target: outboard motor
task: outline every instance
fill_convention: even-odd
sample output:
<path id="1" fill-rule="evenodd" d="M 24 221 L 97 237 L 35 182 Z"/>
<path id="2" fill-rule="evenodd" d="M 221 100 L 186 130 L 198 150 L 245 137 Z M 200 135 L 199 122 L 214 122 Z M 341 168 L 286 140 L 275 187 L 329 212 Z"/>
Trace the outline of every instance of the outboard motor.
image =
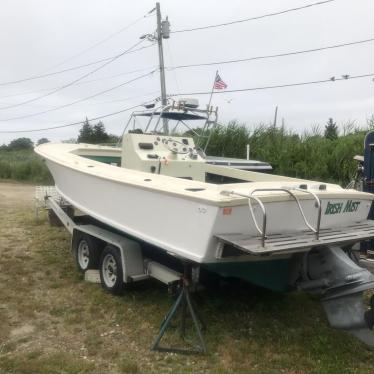
<path id="1" fill-rule="evenodd" d="M 374 289 L 374 275 L 367 270 L 357 265 L 341 247 L 319 247 L 313 249 L 299 258 L 299 262 L 301 273 L 301 277 L 297 283 L 297 287 L 308 292 L 322 294 L 322 303 L 330 325 L 335 328 L 346 330 L 368 345 L 374 348 L 374 335 L 371 329 L 374 323 L 374 299 L 371 300 L 371 309 L 366 310 L 363 301 L 363 292 L 370 289 Z"/>

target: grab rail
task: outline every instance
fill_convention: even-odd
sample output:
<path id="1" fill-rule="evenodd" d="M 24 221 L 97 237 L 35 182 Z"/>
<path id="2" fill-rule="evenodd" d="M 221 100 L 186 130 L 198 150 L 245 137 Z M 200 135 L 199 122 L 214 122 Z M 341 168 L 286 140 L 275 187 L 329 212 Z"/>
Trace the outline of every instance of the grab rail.
<path id="1" fill-rule="evenodd" d="M 261 235 L 262 247 L 265 247 L 266 233 L 266 225 L 267 221 L 266 210 L 264 205 L 262 201 L 258 198 L 254 196 L 249 195 L 240 193 L 233 191 L 222 191 L 221 193 L 225 195 L 235 195 L 243 197 L 248 198 L 248 203 L 252 219 L 254 223 L 256 229 L 260 234 Z M 253 209 L 251 204 L 250 201 L 251 199 L 255 200 L 259 205 L 262 211 L 263 215 L 262 230 L 260 228 L 254 215 Z"/>
<path id="2" fill-rule="evenodd" d="M 317 220 L 317 224 L 315 230 L 316 237 L 317 241 L 319 239 L 320 229 L 321 220 L 322 210 L 322 206 L 320 198 L 313 192 L 311 191 L 299 188 L 295 188 L 295 190 L 309 194 L 313 196 L 316 201 L 318 210 Z"/>
<path id="3" fill-rule="evenodd" d="M 256 230 L 260 233 L 261 237 L 262 245 L 264 248 L 266 237 L 266 228 L 267 216 L 265 207 L 262 201 L 258 198 L 252 195 L 256 192 L 275 191 L 285 192 L 290 195 L 296 202 L 305 224 L 311 231 L 315 233 L 317 241 L 319 239 L 322 208 L 320 199 L 316 194 L 310 191 L 304 189 L 298 188 L 294 188 L 294 190 L 312 195 L 317 204 L 318 211 L 317 222 L 316 228 L 312 226 L 307 219 L 302 208 L 299 200 L 295 194 L 288 189 L 284 188 L 264 188 L 253 190 L 250 194 L 246 194 L 240 193 L 233 191 L 223 191 L 222 194 L 228 194 L 235 195 L 243 197 L 248 198 L 248 203 L 252 219 L 254 223 Z M 263 220 L 262 231 L 260 228 L 254 215 L 253 208 L 252 209 L 251 199 L 256 201 L 259 205 L 262 211 L 263 215 Z"/>
<path id="4" fill-rule="evenodd" d="M 313 196 L 317 203 L 318 212 L 317 221 L 317 225 L 315 229 L 308 221 L 301 206 L 300 202 L 296 195 L 289 190 L 290 189 L 282 188 L 264 188 L 262 189 L 256 189 L 251 192 L 251 195 L 256 192 L 263 191 L 261 192 L 270 191 L 279 191 L 287 193 L 294 199 L 297 204 L 298 207 L 303 219 L 305 224 L 310 230 L 316 234 L 316 238 L 318 241 L 319 237 L 320 230 L 321 212 L 321 203 L 319 197 L 314 193 L 305 189 L 298 188 L 294 188 L 294 190 L 301 192 L 307 193 Z"/>

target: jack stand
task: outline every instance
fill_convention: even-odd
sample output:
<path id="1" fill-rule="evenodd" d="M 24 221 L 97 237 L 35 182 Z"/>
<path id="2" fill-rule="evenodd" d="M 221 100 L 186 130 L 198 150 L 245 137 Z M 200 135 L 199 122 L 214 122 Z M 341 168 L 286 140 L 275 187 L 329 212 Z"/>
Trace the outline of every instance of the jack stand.
<path id="1" fill-rule="evenodd" d="M 153 344 L 150 350 L 165 352 L 169 352 L 185 354 L 191 354 L 206 353 L 206 346 L 202 334 L 202 330 L 205 326 L 201 318 L 195 310 L 190 296 L 190 292 L 189 288 L 191 279 L 191 267 L 189 263 L 184 263 L 184 274 L 181 280 L 182 288 L 177 299 L 167 314 L 161 326 L 160 331 Z M 194 349 L 188 349 L 168 347 L 161 347 L 159 344 L 167 329 L 170 325 L 172 318 L 176 315 L 177 311 L 181 305 L 182 311 L 180 330 L 180 334 L 183 339 L 185 335 L 187 311 L 190 313 L 200 344 L 196 345 Z"/>

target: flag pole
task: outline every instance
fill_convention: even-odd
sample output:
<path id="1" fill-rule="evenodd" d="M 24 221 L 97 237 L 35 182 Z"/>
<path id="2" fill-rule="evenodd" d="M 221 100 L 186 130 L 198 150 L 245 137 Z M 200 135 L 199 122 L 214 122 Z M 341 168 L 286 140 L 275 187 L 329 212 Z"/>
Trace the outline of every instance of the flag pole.
<path id="1" fill-rule="evenodd" d="M 209 101 L 208 104 L 208 111 L 209 113 L 210 109 L 213 93 L 214 93 L 215 83 L 218 73 L 218 70 L 217 70 L 215 75 L 213 83 L 212 88 L 210 95 Z"/>
<path id="2" fill-rule="evenodd" d="M 209 127 L 209 123 L 211 111 L 210 110 L 212 98 L 214 91 L 216 79 L 218 74 L 218 70 L 217 70 L 215 75 L 213 83 L 212 88 L 210 95 L 209 100 L 207 107 L 207 118 L 202 131 L 202 136 L 203 138 L 205 133 Z M 206 152 L 207 147 L 210 140 L 211 132 L 210 132 L 206 143 L 204 148 L 204 152 Z M 198 141 L 197 146 L 200 147 L 200 138 Z"/>

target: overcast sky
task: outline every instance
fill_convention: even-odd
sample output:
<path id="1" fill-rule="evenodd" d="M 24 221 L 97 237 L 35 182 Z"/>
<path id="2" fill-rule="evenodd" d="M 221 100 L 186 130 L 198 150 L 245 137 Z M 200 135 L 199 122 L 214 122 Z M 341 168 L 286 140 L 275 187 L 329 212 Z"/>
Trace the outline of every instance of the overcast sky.
<path id="1" fill-rule="evenodd" d="M 88 63 L 118 54 L 135 44 L 141 35 L 154 32 L 156 19 L 154 15 L 143 19 L 104 43 L 81 54 L 84 50 L 137 20 L 154 7 L 155 2 L 147 0 L 130 1 L 116 0 L 2 0 L 0 16 L 1 31 L 0 36 L 1 59 L 0 64 L 0 83 L 24 78 Z M 337 0 L 330 3 L 295 12 L 219 28 L 175 34 L 164 44 L 166 66 L 237 59 L 313 48 L 374 38 L 374 2 L 370 0 Z M 221 122 L 236 119 L 249 125 L 272 122 L 275 106 L 279 105 L 279 123 L 283 117 L 286 126 L 300 132 L 316 123 L 324 125 L 329 117 L 333 117 L 339 124 L 352 119 L 363 125 L 374 112 L 374 80 L 370 78 L 351 80 L 317 85 L 215 95 L 212 103 L 219 106 Z M 122 57 L 73 86 L 25 105 L 0 110 L 0 130 L 34 129 L 74 122 L 112 112 L 149 100 L 159 95 L 159 77 L 157 73 L 92 99 L 49 113 L 24 119 L 3 121 L 11 118 L 35 113 L 72 102 L 135 78 L 154 69 L 159 60 L 156 46 Z M 354 46 L 294 56 L 214 66 L 190 68 L 167 72 L 167 93 L 210 91 L 216 68 L 230 89 L 234 89 L 320 80 L 335 76 L 374 73 L 374 42 Z M 164 17 L 168 14 L 172 31 L 231 21 L 279 11 L 312 3 L 318 0 L 215 1 L 211 0 L 161 0 L 161 9 Z M 76 79 L 101 65 L 92 66 L 45 78 L 14 84 L 0 85 L 0 107 L 20 103 L 47 93 Z M 34 140 L 44 137 L 57 141 L 77 136 L 80 126 L 34 133 L 0 134 L 0 145 L 16 137 L 27 136 Z M 116 134 L 120 134 L 130 113 L 124 113 L 103 120 L 107 130 Z M 200 104 L 207 103 L 208 96 L 200 96 Z"/>

